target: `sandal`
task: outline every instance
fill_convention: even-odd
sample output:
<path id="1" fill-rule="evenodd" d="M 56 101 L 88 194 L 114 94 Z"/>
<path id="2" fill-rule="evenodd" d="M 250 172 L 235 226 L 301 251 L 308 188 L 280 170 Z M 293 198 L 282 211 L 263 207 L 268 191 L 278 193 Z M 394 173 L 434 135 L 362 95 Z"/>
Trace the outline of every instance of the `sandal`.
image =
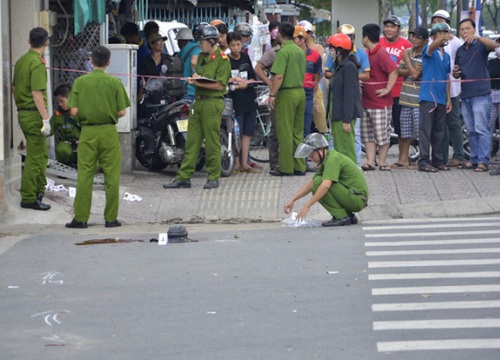
<path id="1" fill-rule="evenodd" d="M 464 161 L 459 167 L 459 169 L 466 169 L 471 170 L 476 168 L 476 166 L 469 161 Z"/>
<path id="2" fill-rule="evenodd" d="M 488 172 L 489 168 L 487 167 L 489 166 L 483 163 L 479 163 L 479 165 L 475 168 L 474 172 L 482 173 L 483 172 Z"/>
<path id="3" fill-rule="evenodd" d="M 435 167 L 430 164 L 426 164 L 421 167 L 419 167 L 419 171 L 435 173 L 436 172 L 438 172 L 438 168 Z"/>
<path id="4" fill-rule="evenodd" d="M 375 167 L 367 163 L 366 163 L 361 166 L 361 167 L 362 170 L 367 171 L 374 171 L 375 169 Z"/>
<path id="5" fill-rule="evenodd" d="M 391 171 L 391 166 L 390 166 L 386 164 L 387 165 L 380 165 L 379 168 L 380 171 Z"/>
<path id="6" fill-rule="evenodd" d="M 250 167 L 248 168 L 241 168 L 240 171 L 242 173 L 260 173 L 263 171 L 256 168 Z"/>
<path id="7" fill-rule="evenodd" d="M 404 165 L 398 162 L 396 162 L 389 166 L 393 169 L 406 169 L 410 166 L 408 165 Z"/>

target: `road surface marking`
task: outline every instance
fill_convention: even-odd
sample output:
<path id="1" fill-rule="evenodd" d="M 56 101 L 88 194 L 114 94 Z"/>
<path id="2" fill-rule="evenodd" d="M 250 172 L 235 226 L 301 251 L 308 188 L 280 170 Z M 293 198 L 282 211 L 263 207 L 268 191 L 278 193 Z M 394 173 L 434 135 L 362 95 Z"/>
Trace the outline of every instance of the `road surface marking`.
<path id="1" fill-rule="evenodd" d="M 422 350 L 448 350 L 471 349 L 500 349 L 500 339 L 449 339 L 445 340 L 415 341 L 380 342 L 376 345 L 379 352 L 405 351 Z"/>
<path id="2" fill-rule="evenodd" d="M 407 287 L 385 288 L 376 288 L 372 289 L 372 295 L 392 295 L 415 294 L 425 294 L 448 293 L 461 293 L 484 292 L 500 292 L 500 284 L 496 284 L 492 285 L 473 285 L 451 286 L 439 286 L 417 287 Z"/>
<path id="3" fill-rule="evenodd" d="M 375 262 L 369 262 L 368 265 L 369 268 L 379 268 L 402 267 L 416 267 L 439 266 L 457 266 L 480 265 L 487 265 L 500 264 L 500 259 L 478 259 L 476 260 L 441 260 L 419 261 L 397 261 Z"/>
<path id="4" fill-rule="evenodd" d="M 453 309 L 469 309 L 492 308 L 500 308 L 500 301 L 458 301 L 454 302 L 445 301 L 441 302 L 435 302 L 413 303 L 388 303 L 372 304 L 372 311 L 378 312 L 391 311 L 417 311 L 430 310 Z"/>

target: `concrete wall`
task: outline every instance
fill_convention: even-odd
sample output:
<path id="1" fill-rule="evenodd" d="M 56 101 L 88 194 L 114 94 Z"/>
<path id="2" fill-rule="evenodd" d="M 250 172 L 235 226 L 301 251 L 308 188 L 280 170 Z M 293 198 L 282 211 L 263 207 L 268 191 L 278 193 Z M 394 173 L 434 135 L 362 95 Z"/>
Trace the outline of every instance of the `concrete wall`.
<path id="1" fill-rule="evenodd" d="M 363 48 L 361 41 L 361 30 L 364 25 L 368 23 L 374 23 L 379 24 L 379 10 L 378 1 L 370 0 L 332 0 L 332 24 L 333 28 L 331 32 L 336 33 L 338 25 L 348 23 L 354 26 L 356 30 L 356 39 L 355 43 L 357 47 Z"/>

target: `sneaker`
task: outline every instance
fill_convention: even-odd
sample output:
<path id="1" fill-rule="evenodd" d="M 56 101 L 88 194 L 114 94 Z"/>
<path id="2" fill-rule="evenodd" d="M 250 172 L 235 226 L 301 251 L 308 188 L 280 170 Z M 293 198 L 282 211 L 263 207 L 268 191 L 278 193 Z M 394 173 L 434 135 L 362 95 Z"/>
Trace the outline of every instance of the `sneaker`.
<path id="1" fill-rule="evenodd" d="M 500 175 L 500 168 L 499 168 L 495 170 L 490 172 L 490 175 L 494 176 L 499 175 Z"/>

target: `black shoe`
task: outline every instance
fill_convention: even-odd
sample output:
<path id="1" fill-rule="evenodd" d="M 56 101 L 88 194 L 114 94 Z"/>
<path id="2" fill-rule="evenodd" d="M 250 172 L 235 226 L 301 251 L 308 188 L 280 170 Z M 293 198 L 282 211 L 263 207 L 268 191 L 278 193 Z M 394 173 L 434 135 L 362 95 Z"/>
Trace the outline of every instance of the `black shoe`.
<path id="1" fill-rule="evenodd" d="M 71 219 L 73 220 L 69 223 L 66 223 L 65 226 L 67 228 L 87 228 L 88 226 L 86 222 L 81 222 L 74 220 L 76 219 Z"/>
<path id="2" fill-rule="evenodd" d="M 322 225 L 324 227 L 344 226 L 352 225 L 351 224 L 351 220 L 349 216 L 347 216 L 341 219 L 332 218 L 331 220 L 327 222 L 323 222 Z"/>
<path id="3" fill-rule="evenodd" d="M 349 216 L 350 221 L 351 225 L 359 224 L 358 223 L 358 219 L 354 213 L 350 213 Z"/>
<path id="4" fill-rule="evenodd" d="M 48 204 L 43 203 L 39 200 L 34 201 L 36 202 L 30 203 L 25 203 L 21 202 L 20 205 L 22 208 L 38 210 L 45 211 L 50 209 L 52 207 Z"/>
<path id="5" fill-rule="evenodd" d="M 499 168 L 495 170 L 490 172 L 490 175 L 493 176 L 500 175 L 500 168 Z"/>
<path id="6" fill-rule="evenodd" d="M 116 220 L 114 221 L 110 221 L 112 222 L 106 221 L 105 223 L 105 227 L 108 228 L 120 227 L 122 225 L 120 221 Z"/>
<path id="7" fill-rule="evenodd" d="M 299 176 L 304 176 L 306 175 L 306 171 L 300 171 L 296 170 L 295 172 L 294 170 L 294 175 Z"/>
<path id="8" fill-rule="evenodd" d="M 273 176 L 277 176 L 281 177 L 286 176 L 293 176 L 293 174 L 291 173 L 284 173 L 276 169 L 274 170 L 269 171 L 269 174 Z"/>
<path id="9" fill-rule="evenodd" d="M 204 186 L 204 189 L 211 189 L 218 188 L 219 186 L 219 181 L 217 180 L 208 180 Z"/>
<path id="10" fill-rule="evenodd" d="M 171 183 L 165 184 L 162 186 L 167 189 L 178 188 L 191 188 L 191 186 L 190 179 L 182 180 L 174 179 Z"/>

